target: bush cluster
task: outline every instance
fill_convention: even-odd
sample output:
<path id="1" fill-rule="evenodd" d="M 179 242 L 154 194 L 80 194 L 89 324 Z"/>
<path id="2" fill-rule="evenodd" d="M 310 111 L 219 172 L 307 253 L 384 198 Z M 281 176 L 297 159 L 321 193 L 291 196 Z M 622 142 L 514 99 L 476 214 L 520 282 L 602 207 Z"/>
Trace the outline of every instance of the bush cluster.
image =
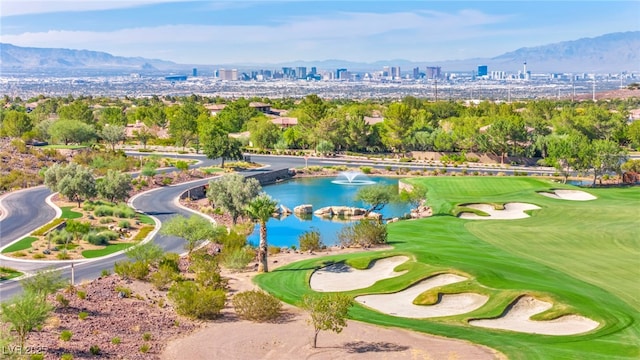
<path id="1" fill-rule="evenodd" d="M 298 239 L 299 241 L 299 246 L 301 251 L 318 251 L 326 247 L 325 246 L 321 239 L 321 235 L 318 230 L 314 229 L 315 230 L 308 231 L 300 235 Z"/>
<path id="2" fill-rule="evenodd" d="M 211 319 L 217 317 L 224 306 L 226 298 L 224 290 L 220 289 L 214 289 L 200 286 L 192 281 L 183 281 L 173 285 L 169 291 L 168 296 L 172 301 L 177 312 L 181 315 L 192 318 L 201 319 Z"/>
<path id="3" fill-rule="evenodd" d="M 253 290 L 239 293 L 234 296 L 232 302 L 235 310 L 239 317 L 248 320 L 259 322 L 271 321 L 279 317 L 282 309 L 282 303 L 272 295 L 262 291 Z"/>
<path id="4" fill-rule="evenodd" d="M 340 244 L 347 247 L 354 246 L 369 247 L 373 245 L 382 244 L 386 243 L 387 237 L 387 230 L 386 225 L 374 220 L 368 219 L 363 219 L 356 223 L 345 227 L 339 232 L 338 237 Z"/>

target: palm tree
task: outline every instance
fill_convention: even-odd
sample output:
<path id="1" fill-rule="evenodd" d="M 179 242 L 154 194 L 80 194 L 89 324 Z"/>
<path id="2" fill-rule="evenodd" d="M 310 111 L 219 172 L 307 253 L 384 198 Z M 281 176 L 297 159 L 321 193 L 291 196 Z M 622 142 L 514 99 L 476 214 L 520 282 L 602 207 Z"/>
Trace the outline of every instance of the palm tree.
<path id="1" fill-rule="evenodd" d="M 260 241 L 258 251 L 258 259 L 259 261 L 258 272 L 268 272 L 267 253 L 268 253 L 267 232 L 266 224 L 276 210 L 276 206 L 277 202 L 268 195 L 262 192 L 261 194 L 252 199 L 246 207 L 246 212 L 254 221 L 258 221 L 260 225 Z"/>

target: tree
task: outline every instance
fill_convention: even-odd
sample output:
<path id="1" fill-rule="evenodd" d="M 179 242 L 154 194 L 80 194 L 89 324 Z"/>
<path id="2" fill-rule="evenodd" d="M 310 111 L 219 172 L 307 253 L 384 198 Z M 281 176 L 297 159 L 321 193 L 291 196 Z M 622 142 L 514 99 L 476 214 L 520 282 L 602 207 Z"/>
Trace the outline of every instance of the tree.
<path id="1" fill-rule="evenodd" d="M 270 119 L 262 118 L 256 118 L 258 119 L 253 119 L 247 124 L 247 128 L 250 133 L 250 139 L 254 147 L 263 148 L 274 148 L 274 146 L 279 140 L 281 131 L 279 127 L 270 121 Z"/>
<path id="2" fill-rule="evenodd" d="M 356 194 L 356 199 L 370 205 L 366 212 L 365 216 L 374 211 L 381 211 L 385 206 L 396 198 L 395 194 L 396 190 L 393 185 L 376 184 L 374 185 L 362 187 Z"/>
<path id="3" fill-rule="evenodd" d="M 62 277 L 61 271 L 57 270 L 44 270 L 36 272 L 36 274 L 21 281 L 21 285 L 26 293 L 32 293 L 44 299 L 49 295 L 54 293 L 67 285 L 68 281 Z"/>
<path id="4" fill-rule="evenodd" d="M 155 138 L 155 135 L 150 131 L 148 127 L 144 126 L 138 130 L 134 131 L 134 135 L 137 140 L 142 144 L 144 149 L 146 149 L 147 144 L 149 140 Z"/>
<path id="5" fill-rule="evenodd" d="M 324 155 L 330 154 L 335 148 L 334 144 L 330 141 L 324 140 L 320 140 L 317 145 L 316 148 L 316 152 L 321 154 Z"/>
<path id="6" fill-rule="evenodd" d="M 94 138 L 96 134 L 93 126 L 76 120 L 57 120 L 48 127 L 47 131 L 52 138 L 57 141 L 62 142 L 66 145 L 70 143 L 82 143 L 90 140 Z"/>
<path id="7" fill-rule="evenodd" d="M 214 122 L 202 125 L 200 131 L 200 140 L 203 147 L 204 154 L 210 159 L 221 158 L 221 167 L 224 167 L 224 163 L 225 159 L 232 159 L 239 160 L 243 158 L 242 156 L 241 145 L 239 141 L 233 138 L 230 138 L 228 133 L 220 126 Z"/>
<path id="8" fill-rule="evenodd" d="M 411 189 L 403 189 L 400 191 L 399 198 L 401 201 L 408 202 L 415 210 L 425 199 L 426 201 L 427 189 L 424 185 L 411 185 Z"/>
<path id="9" fill-rule="evenodd" d="M 126 140 L 126 131 L 125 126 L 119 125 L 111 125 L 107 124 L 100 132 L 100 137 L 112 146 L 112 151 L 115 151 L 115 145 L 121 141 Z"/>
<path id="10" fill-rule="evenodd" d="M 620 173 L 622 164 L 626 161 L 626 155 L 622 148 L 616 143 L 610 140 L 595 140 L 592 142 L 593 154 L 592 163 L 594 179 L 593 180 L 593 184 L 595 187 L 597 179 L 609 171 Z"/>
<path id="11" fill-rule="evenodd" d="M 69 105 L 60 107 L 58 110 L 60 120 L 69 120 L 82 122 L 86 124 L 94 124 L 95 120 L 92 109 L 83 101 L 79 100 L 75 100 Z"/>
<path id="12" fill-rule="evenodd" d="M 102 197 L 111 202 L 123 201 L 127 199 L 132 188 L 131 184 L 132 178 L 130 174 L 121 173 L 115 170 L 109 169 L 104 177 L 96 182 L 97 193 Z"/>
<path id="13" fill-rule="evenodd" d="M 147 243 L 131 247 L 127 249 L 125 253 L 127 257 L 136 262 L 140 262 L 144 263 L 148 265 L 157 263 L 163 258 L 164 252 L 162 248 L 158 245 L 152 242 Z"/>
<path id="14" fill-rule="evenodd" d="M 27 335 L 31 330 L 38 326 L 42 325 L 49 315 L 53 307 L 46 302 L 45 298 L 40 296 L 32 292 L 27 292 L 10 301 L 0 304 L 2 321 L 11 324 L 12 328 L 16 331 L 19 340 L 20 350 L 24 349 Z"/>
<path id="15" fill-rule="evenodd" d="M 314 328 L 314 335 L 312 345 L 315 349 L 317 345 L 317 338 L 320 331 L 331 331 L 339 333 L 347 326 L 346 322 L 349 309 L 352 305 L 352 299 L 346 295 L 338 293 L 330 293 L 332 294 L 314 295 L 307 294 L 303 296 L 303 307 L 309 312 L 310 318 L 308 321 Z"/>
<path id="16" fill-rule="evenodd" d="M 210 180 L 207 192 L 207 197 L 213 205 L 229 213 L 235 225 L 239 216 L 243 214 L 248 203 L 262 191 L 262 188 L 257 180 L 253 178 L 245 178 L 238 174 L 227 174 L 218 179 Z"/>
<path id="17" fill-rule="evenodd" d="M 190 101 L 186 101 L 182 106 L 177 106 L 171 107 L 169 113 L 171 113 L 169 124 L 169 134 L 176 140 L 176 144 L 184 149 L 189 143 L 198 134 L 198 124 L 197 120 L 201 111 L 196 104 Z"/>
<path id="18" fill-rule="evenodd" d="M 12 137 L 19 137 L 32 129 L 33 125 L 30 117 L 24 112 L 13 110 L 1 113 L 0 128 L 0 135 L 4 134 L 5 136 Z"/>
<path id="19" fill-rule="evenodd" d="M 82 198 L 88 199 L 96 196 L 96 188 L 95 179 L 90 169 L 73 163 L 63 166 L 59 164 L 55 164 L 44 172 L 45 184 L 50 190 L 58 192 L 65 196 L 71 201 L 77 201 L 80 208 Z"/>
<path id="20" fill-rule="evenodd" d="M 226 230 L 224 227 L 217 225 L 198 215 L 193 215 L 188 218 L 181 216 L 177 216 L 173 217 L 164 223 L 161 230 L 161 234 L 176 236 L 182 238 L 186 241 L 185 248 L 190 255 L 193 250 L 204 241 L 214 241 L 223 235 Z"/>
<path id="21" fill-rule="evenodd" d="M 277 202 L 265 193 L 262 193 L 249 202 L 246 207 L 246 212 L 253 220 L 258 222 L 260 226 L 260 241 L 258 249 L 258 262 L 259 260 L 258 272 L 268 272 L 267 253 L 268 255 L 267 229 L 266 225 L 269 219 L 272 217 L 276 210 Z"/>
<path id="22" fill-rule="evenodd" d="M 410 140 L 410 135 L 414 122 L 411 113 L 411 109 L 406 104 L 400 103 L 392 103 L 385 112 L 385 118 L 383 123 L 383 141 L 386 146 L 396 151 L 400 151 L 402 152 Z"/>
<path id="23" fill-rule="evenodd" d="M 106 107 L 100 111 L 99 116 L 100 122 L 104 125 L 112 125 L 127 126 L 127 118 L 123 108 L 117 107 Z"/>
<path id="24" fill-rule="evenodd" d="M 565 184 L 572 170 L 581 171 L 589 168 L 589 162 L 591 146 L 587 138 L 583 134 L 575 134 L 557 136 L 550 136 L 548 140 L 547 147 L 548 157 L 546 158 L 547 162 L 556 168 L 564 177 L 563 181 Z"/>

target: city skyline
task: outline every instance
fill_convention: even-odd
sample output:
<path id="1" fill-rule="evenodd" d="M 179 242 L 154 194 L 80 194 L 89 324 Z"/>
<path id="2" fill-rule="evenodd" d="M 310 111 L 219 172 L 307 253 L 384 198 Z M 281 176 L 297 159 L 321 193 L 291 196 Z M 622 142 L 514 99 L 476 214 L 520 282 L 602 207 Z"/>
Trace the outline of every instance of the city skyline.
<path id="1" fill-rule="evenodd" d="M 31 1 L 3 0 L 0 4 L 0 41 L 18 46 L 81 49 L 106 52 L 119 56 L 136 56 L 166 60 L 184 64 L 216 64 L 228 63 L 247 64 L 336 59 L 364 62 L 399 59 L 414 61 L 439 61 L 491 57 L 520 48 L 597 36 L 607 33 L 640 30 L 640 1 L 562 1 L 556 2 L 510 1 L 391 2 L 375 1 L 322 2 L 312 1 L 260 1 L 222 2 L 151 0 L 121 1 Z"/>

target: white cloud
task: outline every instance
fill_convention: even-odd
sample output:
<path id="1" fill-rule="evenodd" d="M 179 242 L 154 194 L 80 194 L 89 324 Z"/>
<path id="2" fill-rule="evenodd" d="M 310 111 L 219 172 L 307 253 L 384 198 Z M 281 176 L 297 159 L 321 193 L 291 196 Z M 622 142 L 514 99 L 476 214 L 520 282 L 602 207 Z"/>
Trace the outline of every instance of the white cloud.
<path id="1" fill-rule="evenodd" d="M 3 0 L 0 4 L 0 16 L 3 17 L 19 15 L 47 13 L 64 12 L 93 11 L 126 8 L 157 3 L 175 2 L 187 0 L 92 0 Z"/>

